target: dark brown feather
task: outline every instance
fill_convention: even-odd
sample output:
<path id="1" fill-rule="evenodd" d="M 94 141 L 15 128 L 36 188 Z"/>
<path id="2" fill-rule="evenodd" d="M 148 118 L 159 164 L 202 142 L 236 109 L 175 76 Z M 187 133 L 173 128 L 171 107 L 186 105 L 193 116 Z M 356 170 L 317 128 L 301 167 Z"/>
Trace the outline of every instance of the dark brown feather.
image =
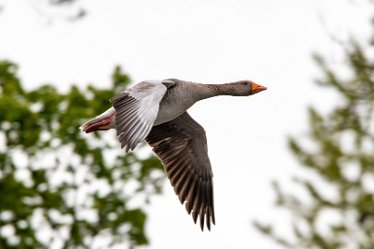
<path id="1" fill-rule="evenodd" d="M 162 162 L 173 187 L 181 203 L 185 203 L 186 209 L 190 215 L 192 211 L 192 217 L 195 223 L 199 217 L 202 231 L 205 223 L 210 231 L 211 223 L 215 223 L 214 213 L 212 173 L 210 161 L 208 157 L 207 144 L 206 137 L 204 129 L 185 112 L 174 120 L 153 127 L 146 140 L 151 146 Z"/>

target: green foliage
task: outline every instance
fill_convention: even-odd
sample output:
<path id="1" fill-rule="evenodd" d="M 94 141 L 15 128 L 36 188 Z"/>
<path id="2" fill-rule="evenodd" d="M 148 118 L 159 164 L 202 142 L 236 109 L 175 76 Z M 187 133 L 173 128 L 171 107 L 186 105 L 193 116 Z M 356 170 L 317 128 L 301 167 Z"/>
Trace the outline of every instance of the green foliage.
<path id="1" fill-rule="evenodd" d="M 274 186 L 277 196 L 277 205 L 290 212 L 292 218 L 293 238 L 286 239 L 274 230 L 272 226 L 255 222 L 255 226 L 261 231 L 286 248 L 356 249 L 374 249 L 374 119 L 374 61 L 369 59 L 369 54 L 374 51 L 373 42 L 364 49 L 355 42 L 351 42 L 345 49 L 347 68 L 350 72 L 350 77 L 340 77 L 336 71 L 326 64 L 321 56 L 316 56 L 316 60 L 320 66 L 325 76 L 323 80 L 318 82 L 321 86 L 330 88 L 338 94 L 340 102 L 331 110 L 327 114 L 323 114 L 314 108 L 309 108 L 310 130 L 307 145 L 302 138 L 289 138 L 289 147 L 303 168 L 308 172 L 309 176 L 299 177 L 294 180 L 304 192 L 304 196 L 284 192 L 276 182 Z"/>
<path id="2" fill-rule="evenodd" d="M 49 3 L 52 4 L 56 5 L 63 4 L 70 4 L 77 1 L 78 0 L 49 0 Z"/>
<path id="3" fill-rule="evenodd" d="M 45 85 L 31 91 L 25 90 L 16 74 L 17 66 L 7 61 L 0 61 L 0 244 L 0 248 L 87 248 L 110 248 L 121 243 L 131 247 L 148 243 L 144 228 L 146 220 L 144 205 L 152 194 L 161 192 L 161 186 L 164 178 L 161 164 L 155 157 L 149 156 L 141 160 L 133 153 L 124 156 L 113 132 L 84 134 L 78 128 L 82 122 L 99 114 L 110 107 L 109 98 L 126 88 L 130 81 L 128 76 L 117 66 L 112 77 L 113 84 L 106 89 L 99 89 L 91 85 L 84 91 L 73 85 L 66 94 L 59 93 L 53 85 Z"/>
<path id="4" fill-rule="evenodd" d="M 68 21 L 76 21 L 81 19 L 87 16 L 87 12 L 85 7 L 81 7 L 83 2 L 79 0 L 46 0 L 42 1 L 38 0 L 39 1 L 23 1 L 25 4 L 33 6 L 29 9 L 34 11 L 34 14 L 37 14 L 46 19 L 47 23 L 51 23 L 55 20 L 60 19 Z M 6 3 L 0 2 L 0 16 L 3 12 L 8 11 L 7 5 L 10 3 Z M 9 8 L 10 11 L 13 8 Z M 77 4 L 80 3 L 80 5 Z"/>

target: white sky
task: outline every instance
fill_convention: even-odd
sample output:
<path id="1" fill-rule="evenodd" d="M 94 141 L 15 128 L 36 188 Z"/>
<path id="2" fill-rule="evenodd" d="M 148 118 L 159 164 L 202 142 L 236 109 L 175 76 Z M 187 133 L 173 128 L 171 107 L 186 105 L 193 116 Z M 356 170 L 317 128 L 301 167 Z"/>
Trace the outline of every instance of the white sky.
<path id="1" fill-rule="evenodd" d="M 215 176 L 215 204 L 217 224 L 211 232 L 201 233 L 199 227 L 194 225 L 167 182 L 163 196 L 155 197 L 148 208 L 150 215 L 147 229 L 151 240 L 150 248 L 250 248 L 273 249 L 278 247 L 255 231 L 249 223 L 254 219 L 275 222 L 280 230 L 286 228 L 289 217 L 283 212 L 276 210 L 273 205 L 274 194 L 270 185 L 271 180 L 278 179 L 288 187 L 291 176 L 298 173 L 295 160 L 286 147 L 286 135 L 302 135 L 307 129 L 306 105 L 313 104 L 325 109 L 335 101 L 333 95 L 314 86 L 312 81 L 320 76 L 320 72 L 312 60 L 312 51 L 322 51 L 330 63 L 340 63 L 341 53 L 337 45 L 329 37 L 329 32 L 344 41 L 350 34 L 362 41 L 371 34 L 369 19 L 374 13 L 364 1 L 320 0 L 189 0 L 139 0 L 135 1 L 121 0 L 82 0 L 90 15 L 80 21 L 71 23 L 59 20 L 48 26 L 44 17 L 39 16 L 27 1 L 17 0 L 10 1 L 0 0 L 0 4 L 6 3 L 4 12 L 0 16 L 0 58 L 7 58 L 19 64 L 22 81 L 30 88 L 45 82 L 55 83 L 60 89 L 66 90 L 72 82 L 83 86 L 92 82 L 99 86 L 107 87 L 114 65 L 121 64 L 136 82 L 146 79 L 162 79 L 171 77 L 200 82 L 218 83 L 243 79 L 250 79 L 268 87 L 268 91 L 249 98 L 220 97 L 206 100 L 192 107 L 190 113 L 207 131 L 209 150 Z"/>

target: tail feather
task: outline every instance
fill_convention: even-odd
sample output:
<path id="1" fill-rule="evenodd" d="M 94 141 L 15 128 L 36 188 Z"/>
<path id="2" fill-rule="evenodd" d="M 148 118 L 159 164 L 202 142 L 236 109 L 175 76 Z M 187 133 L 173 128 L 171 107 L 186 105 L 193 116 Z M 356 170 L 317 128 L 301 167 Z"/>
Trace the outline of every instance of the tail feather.
<path id="1" fill-rule="evenodd" d="M 115 111 L 113 107 L 112 107 L 108 109 L 108 110 L 94 118 L 86 122 L 79 127 L 80 130 L 87 133 L 97 130 L 107 130 L 113 128 L 114 128 Z"/>

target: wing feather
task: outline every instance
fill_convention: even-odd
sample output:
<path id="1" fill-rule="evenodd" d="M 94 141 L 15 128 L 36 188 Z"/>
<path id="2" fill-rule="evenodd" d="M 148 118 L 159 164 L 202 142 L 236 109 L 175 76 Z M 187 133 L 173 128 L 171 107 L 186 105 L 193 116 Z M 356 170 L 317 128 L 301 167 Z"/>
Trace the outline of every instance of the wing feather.
<path id="1" fill-rule="evenodd" d="M 160 81 L 144 81 L 125 91 L 111 99 L 112 104 L 116 111 L 116 124 L 115 122 L 118 137 L 122 147 L 127 152 L 134 149 L 137 145 L 139 143 L 144 140 L 151 130 L 152 128 L 158 113 L 160 103 L 167 90 L 166 86 Z"/>
<path id="2" fill-rule="evenodd" d="M 185 203 L 186 210 L 190 215 L 192 211 L 192 217 L 195 223 L 199 217 L 201 229 L 203 230 L 205 224 L 210 231 L 211 223 L 215 224 L 213 201 L 213 175 L 210 162 L 208 155 L 206 137 L 204 129 L 185 112 L 180 116 L 173 120 L 160 125 L 154 126 L 146 138 L 146 141 L 152 146 L 154 151 L 162 162 L 172 185 L 182 204 Z"/>

